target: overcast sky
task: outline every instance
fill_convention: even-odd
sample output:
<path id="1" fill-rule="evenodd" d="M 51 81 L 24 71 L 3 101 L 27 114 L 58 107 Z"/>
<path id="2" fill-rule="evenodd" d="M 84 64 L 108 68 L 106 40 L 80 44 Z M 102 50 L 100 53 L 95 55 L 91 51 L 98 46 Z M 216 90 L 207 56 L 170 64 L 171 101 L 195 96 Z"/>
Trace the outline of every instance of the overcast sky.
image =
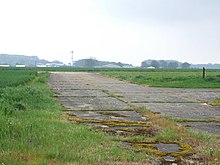
<path id="1" fill-rule="evenodd" d="M 171 59 L 183 62 L 195 63 L 220 63 L 220 0 L 0 0 L 0 53 L 27 55 L 35 55 L 41 58 L 49 60 L 59 60 L 66 63 L 71 62 L 71 55 L 70 51 L 74 50 L 74 60 L 93 57 L 100 60 L 130 63 L 134 65 L 139 66 L 143 60 L 152 59 L 163 59 L 167 60 Z"/>

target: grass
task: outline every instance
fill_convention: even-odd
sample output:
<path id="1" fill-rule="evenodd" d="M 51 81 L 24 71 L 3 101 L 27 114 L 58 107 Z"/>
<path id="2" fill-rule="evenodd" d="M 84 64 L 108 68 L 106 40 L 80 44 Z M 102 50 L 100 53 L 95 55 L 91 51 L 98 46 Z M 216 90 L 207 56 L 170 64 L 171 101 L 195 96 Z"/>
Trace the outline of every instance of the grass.
<path id="1" fill-rule="evenodd" d="M 0 164 L 69 164 L 102 164 L 105 162 L 111 162 L 120 161 L 124 162 L 133 161 L 137 161 L 145 159 L 145 154 L 142 152 L 136 152 L 130 149 L 123 149 L 119 142 L 113 141 L 111 137 L 105 135 L 101 132 L 96 131 L 87 126 L 76 124 L 72 124 L 65 121 L 61 111 L 62 107 L 56 103 L 52 96 L 52 94 L 47 86 L 47 81 L 48 73 L 38 75 L 34 73 L 35 77 L 30 81 L 18 86 L 15 83 L 14 86 L 2 88 L 0 98 Z"/>
<path id="2" fill-rule="evenodd" d="M 208 70 L 206 74 L 206 78 L 204 79 L 203 80 L 201 71 L 197 70 L 187 70 L 189 71 L 183 70 L 150 70 L 145 72 L 141 71 L 132 72 L 128 71 L 114 71 L 102 72 L 103 75 L 108 76 L 122 80 L 129 81 L 129 82 L 144 85 L 158 87 L 167 87 L 186 88 L 220 88 L 220 70 Z"/>
<path id="3" fill-rule="evenodd" d="M 0 88 L 2 88 L 12 86 L 16 86 L 25 84 L 25 83 L 30 81 L 34 79 L 36 75 L 36 71 L 32 70 L 25 69 L 25 70 L 6 69 L 1 69 L 0 72 Z"/>

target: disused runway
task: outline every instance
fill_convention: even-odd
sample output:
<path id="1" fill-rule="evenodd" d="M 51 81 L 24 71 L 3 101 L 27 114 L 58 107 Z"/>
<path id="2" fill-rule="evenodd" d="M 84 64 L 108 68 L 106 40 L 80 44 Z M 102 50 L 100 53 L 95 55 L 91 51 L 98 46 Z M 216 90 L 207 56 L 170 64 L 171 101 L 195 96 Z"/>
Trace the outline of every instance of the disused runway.
<path id="1" fill-rule="evenodd" d="M 198 122 L 201 120 L 215 121 L 220 119 L 220 107 L 216 106 L 212 106 L 205 104 L 206 101 L 214 99 L 220 96 L 220 89 L 190 89 L 168 88 L 162 88 L 146 87 L 117 80 L 102 76 L 96 73 L 74 72 L 55 72 L 51 73 L 49 85 L 57 97 L 57 99 L 65 108 L 73 113 L 77 111 L 129 111 L 136 107 L 145 107 L 153 112 L 172 117 L 185 119 L 187 122 L 192 120 L 195 122 L 182 123 L 191 128 L 218 134 L 220 133 L 220 129 L 219 122 Z"/>
<path id="2" fill-rule="evenodd" d="M 151 120 L 146 116 L 144 117 L 134 110 L 139 107 L 144 107 L 155 113 L 176 118 L 180 118 L 185 121 L 177 123 L 192 129 L 196 129 L 200 131 L 205 131 L 209 133 L 220 134 L 220 107 L 211 106 L 204 103 L 208 101 L 220 96 L 220 89 L 188 89 L 166 88 L 158 88 L 142 86 L 121 81 L 107 77 L 102 76 L 97 73 L 73 72 L 52 72 L 49 81 L 49 85 L 57 100 L 64 108 L 69 121 L 90 125 L 99 129 L 109 134 L 129 137 L 138 135 L 147 137 L 151 137 L 157 135 L 161 129 L 154 125 L 153 125 Z M 190 145 L 173 142 L 157 142 L 127 141 L 122 141 L 123 144 L 144 149 L 151 148 L 151 152 L 159 154 L 163 161 L 167 162 L 180 163 L 182 157 L 193 154 L 193 150 Z"/>

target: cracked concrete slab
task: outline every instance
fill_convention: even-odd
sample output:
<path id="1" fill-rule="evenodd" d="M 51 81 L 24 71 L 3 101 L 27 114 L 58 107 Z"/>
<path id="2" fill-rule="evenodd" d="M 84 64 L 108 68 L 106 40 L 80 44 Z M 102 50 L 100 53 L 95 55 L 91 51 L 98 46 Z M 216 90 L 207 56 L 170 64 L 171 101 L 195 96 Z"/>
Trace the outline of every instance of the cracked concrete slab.
<path id="1" fill-rule="evenodd" d="M 58 101 L 66 108 L 70 110 L 125 110 L 130 109 L 130 106 L 127 104 L 115 98 L 111 97 L 57 97 Z"/>
<path id="2" fill-rule="evenodd" d="M 81 110 L 106 111 L 110 110 L 123 111 L 129 109 L 130 111 L 134 107 L 145 107 L 154 112 L 160 113 L 163 115 L 180 118 L 197 119 L 220 119 L 220 107 L 206 105 L 204 100 L 211 100 L 217 97 L 220 97 L 220 89 L 211 89 L 207 88 L 201 89 L 175 88 L 162 88 L 143 86 L 121 81 L 107 77 L 102 76 L 97 73 L 73 72 L 55 72 L 50 75 L 49 87 L 62 97 L 55 98 L 67 109 L 70 110 Z M 217 131 L 213 130 L 215 132 L 220 132 L 220 128 L 216 127 Z M 207 125 L 203 127 L 208 127 L 210 128 L 214 125 Z M 72 97 L 65 97 L 70 96 Z"/>
<path id="3" fill-rule="evenodd" d="M 219 134 L 220 132 L 220 122 L 179 122 L 179 124 L 183 125 L 188 128 L 200 131 L 203 131 L 208 133 Z"/>
<path id="4" fill-rule="evenodd" d="M 72 114 L 73 114 L 80 118 L 85 119 L 89 119 L 104 120 L 102 119 L 109 120 L 120 120 L 137 121 L 145 121 L 146 119 L 146 118 L 141 116 L 141 115 L 134 111 L 72 111 L 67 113 Z"/>
<path id="5" fill-rule="evenodd" d="M 178 118 L 197 119 L 219 119 L 220 117 L 220 107 L 211 106 L 203 103 L 137 103 L 139 104 L 134 104 L 132 105 L 139 106 L 143 106 L 155 113 L 160 113 L 164 115 Z"/>
<path id="6" fill-rule="evenodd" d="M 53 84 L 49 86 L 51 87 L 49 88 L 60 90 L 60 89 L 65 90 L 78 90 L 76 89 L 80 90 L 82 89 L 89 90 L 93 90 L 97 89 L 95 90 L 100 89 L 94 86 L 89 85 L 75 84 Z"/>
<path id="7" fill-rule="evenodd" d="M 58 90 L 54 89 L 53 91 L 52 89 L 52 92 L 60 96 L 64 96 L 79 97 L 85 97 L 100 96 L 104 96 L 102 97 L 106 96 L 104 97 L 108 96 L 107 94 L 102 92 L 103 91 L 97 90 L 83 90 L 85 89 L 77 90 Z"/>
<path id="8" fill-rule="evenodd" d="M 122 100 L 127 101 L 129 101 L 131 103 L 169 103 L 167 102 L 174 103 L 193 103 L 199 102 L 195 99 L 191 99 L 184 97 L 179 96 L 175 94 L 165 93 L 159 93 L 161 94 L 153 93 L 144 93 L 146 94 L 140 93 L 135 93 L 131 92 L 133 93 L 120 93 L 120 96 L 122 96 Z"/>

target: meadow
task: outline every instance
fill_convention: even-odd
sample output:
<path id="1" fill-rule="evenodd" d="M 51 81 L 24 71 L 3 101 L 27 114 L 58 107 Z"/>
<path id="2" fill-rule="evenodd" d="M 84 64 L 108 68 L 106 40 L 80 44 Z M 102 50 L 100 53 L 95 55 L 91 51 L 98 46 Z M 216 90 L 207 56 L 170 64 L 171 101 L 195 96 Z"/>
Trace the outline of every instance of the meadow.
<path id="1" fill-rule="evenodd" d="M 165 70 L 160 69 L 162 70 L 147 70 L 143 71 L 143 70 L 133 72 L 129 71 L 114 71 L 102 72 L 103 75 L 108 76 L 122 80 L 123 80 L 142 85 L 157 87 L 161 87 L 182 88 L 220 88 L 220 70 L 207 70 L 206 73 L 206 78 L 202 79 L 202 71 L 198 69 L 180 70 Z"/>
<path id="2" fill-rule="evenodd" d="M 153 155 L 150 154 L 146 156 L 145 152 L 123 147 L 120 137 L 113 136 L 109 136 L 88 126 L 67 122 L 65 116 L 62 112 L 63 108 L 55 100 L 47 84 L 49 73 L 46 71 L 85 71 L 100 72 L 102 74 L 144 85 L 152 85 L 170 87 L 165 85 L 167 82 L 161 82 L 161 76 L 173 78 L 179 79 L 183 77 L 181 85 L 188 82 L 184 80 L 190 77 L 197 77 L 195 81 L 201 79 L 202 84 L 190 83 L 190 87 L 214 87 L 219 88 L 219 70 L 214 70 L 207 73 L 207 80 L 202 80 L 200 71 L 196 70 L 186 71 L 162 71 L 154 70 L 150 71 L 135 69 L 137 70 L 94 69 L 46 68 L 43 70 L 47 72 L 38 73 L 38 68 L 25 68 L 21 69 L 11 68 L 0 68 L 0 160 L 0 164 L 93 164 L 100 164 L 120 162 L 141 162 L 146 159 L 152 159 Z M 173 140 L 195 145 L 196 152 L 207 160 L 215 162 L 220 160 L 220 151 L 218 150 L 219 142 L 219 136 L 210 135 L 193 131 L 188 131 L 176 125 L 172 119 L 162 118 L 155 115 L 145 109 L 141 108 L 136 110 L 144 115 L 148 114 L 152 118 L 153 124 L 161 128 L 162 131 L 154 137 L 147 137 L 137 136 L 132 138 L 132 140 L 141 139 L 150 141 L 154 140 L 165 141 Z M 145 77 L 151 77 L 150 81 Z M 183 87 L 174 85 L 173 87 Z"/>
<path id="3" fill-rule="evenodd" d="M 30 70 L 25 70 L 11 69 L 13 70 L 9 69 L 1 69 L 0 74 L 0 88 L 12 86 L 16 86 L 21 85 L 27 82 L 32 80 L 36 75 L 36 71 Z"/>

